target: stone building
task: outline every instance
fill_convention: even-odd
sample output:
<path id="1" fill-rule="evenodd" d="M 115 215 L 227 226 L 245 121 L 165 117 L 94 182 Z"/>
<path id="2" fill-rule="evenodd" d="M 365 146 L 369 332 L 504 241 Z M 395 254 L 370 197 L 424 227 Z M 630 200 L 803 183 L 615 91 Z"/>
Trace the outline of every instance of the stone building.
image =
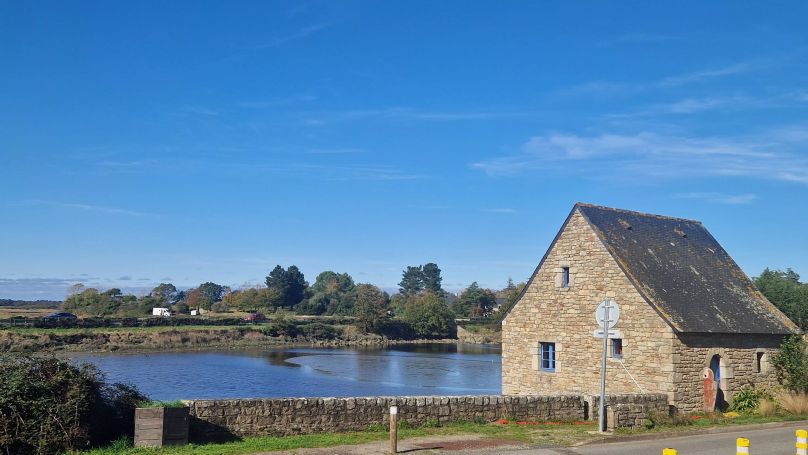
<path id="1" fill-rule="evenodd" d="M 594 314 L 599 303 L 609 298 L 620 304 L 620 317 L 614 338 L 609 340 L 607 371 L 607 393 L 667 393 L 670 404 L 685 412 L 701 410 L 704 398 L 704 375 L 709 367 L 725 400 L 730 403 L 734 392 L 745 386 L 776 386 L 776 378 L 768 362 L 785 336 L 799 331 L 798 327 L 777 309 L 760 292 L 700 222 L 579 203 L 575 205 L 502 325 L 502 381 L 504 394 L 599 393 L 602 340 L 592 336 L 597 327 Z"/>

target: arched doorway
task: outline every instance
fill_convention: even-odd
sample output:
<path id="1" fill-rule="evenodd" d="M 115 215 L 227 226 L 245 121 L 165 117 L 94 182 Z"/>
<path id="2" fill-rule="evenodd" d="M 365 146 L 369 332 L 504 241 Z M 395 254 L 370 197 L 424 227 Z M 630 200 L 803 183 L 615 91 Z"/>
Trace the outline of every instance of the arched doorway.
<path id="1" fill-rule="evenodd" d="M 715 383 L 717 390 L 715 405 L 716 410 L 720 410 L 723 411 L 727 409 L 728 405 L 725 399 L 724 391 L 721 385 L 722 384 L 721 377 L 721 373 L 724 368 L 724 362 L 719 354 L 714 354 L 711 359 L 709 368 L 713 371 Z"/>

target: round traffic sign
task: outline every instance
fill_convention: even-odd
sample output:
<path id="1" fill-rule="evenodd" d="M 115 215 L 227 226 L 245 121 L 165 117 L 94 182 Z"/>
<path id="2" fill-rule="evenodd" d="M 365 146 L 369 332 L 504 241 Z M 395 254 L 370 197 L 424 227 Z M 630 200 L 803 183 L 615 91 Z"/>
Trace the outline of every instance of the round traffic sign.
<path id="1" fill-rule="evenodd" d="M 601 327 L 605 326 L 607 330 L 613 328 L 619 320 L 620 312 L 618 304 L 613 300 L 604 300 L 599 304 L 595 314 L 597 324 Z"/>

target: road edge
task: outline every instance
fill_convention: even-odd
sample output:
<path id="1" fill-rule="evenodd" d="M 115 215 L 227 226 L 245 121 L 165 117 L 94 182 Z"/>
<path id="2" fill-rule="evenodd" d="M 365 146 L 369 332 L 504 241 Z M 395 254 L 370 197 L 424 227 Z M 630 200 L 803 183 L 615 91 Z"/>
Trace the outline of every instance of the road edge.
<path id="1" fill-rule="evenodd" d="M 639 441 L 676 437 L 681 436 L 718 434 L 749 430 L 770 429 L 802 425 L 808 427 L 808 420 L 794 420 L 790 421 L 771 422 L 756 424 L 730 425 L 686 431 L 678 431 L 660 432 L 632 435 L 613 435 L 600 438 L 575 444 L 569 447 L 577 447 L 596 444 L 603 444 Z"/>

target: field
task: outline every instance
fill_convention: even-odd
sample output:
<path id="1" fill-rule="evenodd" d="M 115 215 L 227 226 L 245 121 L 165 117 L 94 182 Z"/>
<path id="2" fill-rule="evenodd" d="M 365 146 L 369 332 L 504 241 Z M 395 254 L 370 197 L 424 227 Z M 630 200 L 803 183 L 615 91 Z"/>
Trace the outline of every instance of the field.
<path id="1" fill-rule="evenodd" d="M 0 306 L 0 319 L 6 319 L 14 317 L 36 318 L 43 317 L 59 310 L 46 308 L 29 308 L 9 306 Z"/>

